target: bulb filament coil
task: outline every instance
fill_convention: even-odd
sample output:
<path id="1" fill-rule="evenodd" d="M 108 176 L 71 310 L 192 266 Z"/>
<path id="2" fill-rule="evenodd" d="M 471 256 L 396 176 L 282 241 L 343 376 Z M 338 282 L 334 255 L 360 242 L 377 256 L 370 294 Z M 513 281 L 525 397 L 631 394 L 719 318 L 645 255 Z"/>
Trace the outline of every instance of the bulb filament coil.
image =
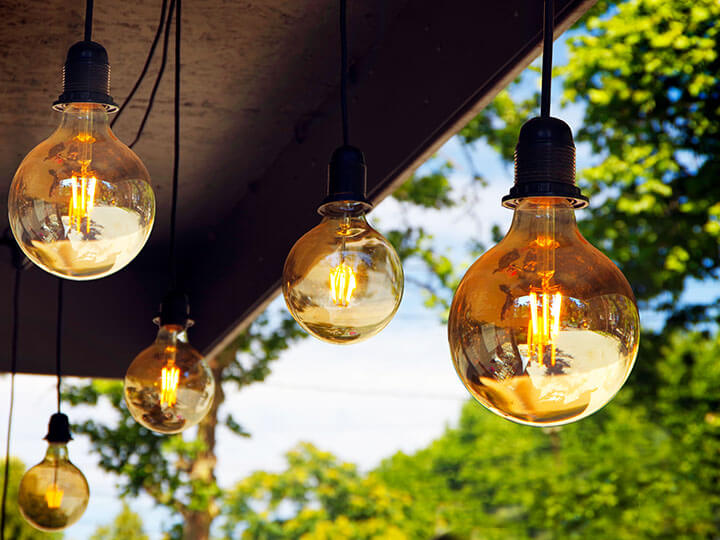
<path id="1" fill-rule="evenodd" d="M 97 182 L 96 176 L 77 176 L 73 175 L 70 179 L 71 194 L 71 198 L 68 217 L 70 229 L 75 228 L 79 233 L 84 227 L 86 235 L 90 230 L 90 215 L 94 207 L 95 194 Z"/>
<path id="2" fill-rule="evenodd" d="M 530 319 L 528 323 L 528 335 L 527 344 L 530 361 L 537 361 L 541 366 L 545 364 L 545 359 L 549 356 L 549 366 L 556 366 L 556 342 L 559 335 L 561 311 L 563 297 L 560 292 L 552 293 L 548 291 L 535 292 L 530 291 Z"/>
<path id="3" fill-rule="evenodd" d="M 334 304 L 341 307 L 346 307 L 348 306 L 356 288 L 356 278 L 354 270 L 343 261 L 340 265 L 331 268 L 330 273 L 330 292 L 331 298 Z"/>
<path id="4" fill-rule="evenodd" d="M 55 482 L 46 489 L 45 495 L 45 500 L 48 508 L 52 509 L 56 509 L 61 506 L 63 497 L 64 491 L 58 487 L 58 486 Z"/>
<path id="5" fill-rule="evenodd" d="M 161 406 L 173 407 L 177 401 L 177 389 L 179 381 L 180 372 L 179 368 L 175 366 L 175 362 L 174 357 L 168 360 L 167 365 L 162 368 L 161 375 Z M 176 349 L 175 347 L 168 347 L 168 351 L 174 356 Z"/>

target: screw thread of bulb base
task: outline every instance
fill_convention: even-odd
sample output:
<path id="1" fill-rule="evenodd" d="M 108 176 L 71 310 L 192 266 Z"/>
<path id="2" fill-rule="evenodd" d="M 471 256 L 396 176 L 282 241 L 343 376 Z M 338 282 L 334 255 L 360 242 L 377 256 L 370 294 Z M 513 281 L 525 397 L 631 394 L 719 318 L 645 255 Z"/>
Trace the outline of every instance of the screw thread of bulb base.
<path id="1" fill-rule="evenodd" d="M 589 201 L 575 184 L 575 147 L 570 127 L 564 122 L 556 118 L 533 118 L 522 126 L 515 152 L 515 183 L 509 194 L 502 199 L 503 206 L 514 209 L 521 199 L 531 197 L 557 197 L 569 199 L 574 208 L 584 208 Z"/>
<path id="2" fill-rule="evenodd" d="M 363 153 L 357 148 L 347 145 L 337 148 L 333 153 L 328 168 L 327 196 L 320 208 L 329 203 L 344 201 L 349 201 L 361 203 L 369 209 L 372 207 L 366 196 L 367 176 L 367 170 Z"/>
<path id="3" fill-rule="evenodd" d="M 51 416 L 49 424 L 48 433 L 44 439 L 49 443 L 66 443 L 73 439 L 70 433 L 69 420 L 65 414 L 60 413 L 56 413 Z"/>
<path id="4" fill-rule="evenodd" d="M 54 104 L 53 108 L 61 111 L 68 103 L 96 103 L 103 104 L 109 112 L 115 112 L 118 108 L 110 94 L 110 69 L 107 53 L 103 46 L 92 41 L 81 41 L 70 47 L 63 70 L 63 92 Z"/>

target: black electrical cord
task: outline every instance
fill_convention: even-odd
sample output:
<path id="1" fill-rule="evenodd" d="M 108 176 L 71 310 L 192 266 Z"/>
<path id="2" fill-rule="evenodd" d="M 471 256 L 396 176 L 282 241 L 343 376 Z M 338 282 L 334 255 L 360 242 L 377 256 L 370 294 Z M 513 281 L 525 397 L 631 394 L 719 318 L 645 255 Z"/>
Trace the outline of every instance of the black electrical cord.
<path id="1" fill-rule="evenodd" d="M 149 98 L 147 107 L 144 115 L 135 137 L 128 147 L 132 148 L 139 141 L 154 104 L 155 97 L 164 73 L 167 62 L 167 57 L 169 41 L 169 35 L 173 14 L 175 11 L 175 0 L 171 0 L 165 27 L 161 64 Z"/>
<path id="2" fill-rule="evenodd" d="M 544 9 L 543 34 L 543 51 L 542 74 L 541 101 L 541 118 L 548 118 L 550 114 L 551 88 L 554 23 L 554 0 L 545 0 Z"/>
<path id="3" fill-rule="evenodd" d="M 169 265 L 171 285 L 171 289 L 175 291 L 177 284 L 177 274 L 175 250 L 176 248 L 176 230 L 177 196 L 179 180 L 180 129 L 180 91 L 181 69 L 181 0 L 176 0 L 175 52 L 174 97 L 174 148 L 172 182 L 170 230 Z"/>
<path id="4" fill-rule="evenodd" d="M 140 74 L 133 87 L 110 124 L 113 128 L 126 107 L 132 100 L 147 74 L 161 36 L 163 32 L 167 8 L 167 0 L 162 1 L 160 20 L 148 54 L 144 65 Z"/>
<path id="5" fill-rule="evenodd" d="M 5 540 L 6 512 L 6 508 L 9 479 L 11 435 L 14 401 L 15 377 L 17 369 L 17 358 L 19 327 L 19 301 L 21 285 L 21 268 L 16 266 L 14 278 L 12 309 L 11 320 L 12 320 L 10 357 L 11 363 L 11 375 L 9 409 L 4 470 L 4 477 L 0 517 L 0 540 Z"/>
<path id="6" fill-rule="evenodd" d="M 347 25 L 347 4 L 346 0 L 340 0 L 340 30 L 341 52 L 341 108 L 342 120 L 343 142 L 345 146 L 349 146 L 349 132 L 348 109 L 347 89 L 348 79 L 348 60 Z"/>
<path id="7" fill-rule="evenodd" d="M 92 35 L 92 24 L 93 16 L 94 0 L 87 0 L 86 3 L 85 21 L 84 40 L 87 41 L 91 41 Z"/>
<path id="8" fill-rule="evenodd" d="M 62 333 L 63 311 L 63 279 L 58 278 L 57 305 L 56 336 L 56 364 L 57 386 L 57 412 L 61 413 L 61 393 L 62 371 L 61 367 L 62 351 Z"/>

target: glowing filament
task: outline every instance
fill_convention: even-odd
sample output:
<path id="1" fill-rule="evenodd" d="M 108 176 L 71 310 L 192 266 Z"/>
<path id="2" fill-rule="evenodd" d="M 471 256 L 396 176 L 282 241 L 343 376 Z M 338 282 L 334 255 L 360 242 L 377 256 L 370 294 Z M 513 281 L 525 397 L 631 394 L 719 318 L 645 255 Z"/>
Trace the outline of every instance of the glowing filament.
<path id="1" fill-rule="evenodd" d="M 69 228 L 75 228 L 79 233 L 84 224 L 85 233 L 89 233 L 90 225 L 90 215 L 94 207 L 94 201 L 97 182 L 97 178 L 93 176 L 90 177 L 73 175 L 70 179 L 71 185 L 71 199 L 69 207 Z"/>
<path id="2" fill-rule="evenodd" d="M 556 364 L 556 341 L 559 336 L 562 300 L 562 294 L 557 292 L 553 295 L 544 291 L 539 295 L 535 292 L 530 292 L 530 318 L 528 324 L 528 350 L 530 357 L 538 361 L 540 365 L 544 365 L 546 355 L 549 351 L 551 367 Z"/>
<path id="3" fill-rule="evenodd" d="M 161 377 L 161 406 L 166 406 L 170 407 L 174 406 L 177 401 L 177 389 L 179 381 L 180 371 L 175 365 L 174 354 L 177 349 L 173 346 L 167 348 L 173 357 L 168 360 L 167 365 L 162 368 Z"/>
<path id="4" fill-rule="evenodd" d="M 64 494 L 63 490 L 58 487 L 56 483 L 52 483 L 47 489 L 45 493 L 45 498 L 48 508 L 52 509 L 56 509 L 60 507 L 62 502 L 63 494 Z"/>
<path id="5" fill-rule="evenodd" d="M 347 307 L 352 297 L 353 293 L 356 288 L 356 277 L 353 269 L 344 262 L 330 270 L 330 290 L 331 298 L 334 304 L 343 307 Z"/>

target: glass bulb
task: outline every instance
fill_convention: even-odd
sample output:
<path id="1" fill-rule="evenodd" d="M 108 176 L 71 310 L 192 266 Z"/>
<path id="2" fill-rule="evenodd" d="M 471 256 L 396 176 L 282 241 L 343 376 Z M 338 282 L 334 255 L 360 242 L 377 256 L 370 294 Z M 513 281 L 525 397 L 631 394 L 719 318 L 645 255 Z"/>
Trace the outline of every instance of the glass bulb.
<path id="1" fill-rule="evenodd" d="M 124 380 L 125 399 L 129 410 L 135 420 L 150 430 L 166 434 L 178 433 L 200 422 L 206 415 L 212 406 L 215 388 L 215 381 L 212 372 L 201 354 L 188 343 L 185 328 L 179 325 L 165 325 L 160 328 L 155 342 L 136 357 L 129 367 Z"/>
<path id="2" fill-rule="evenodd" d="M 50 443 L 44 460 L 27 471 L 22 478 L 18 494 L 18 505 L 23 516 L 33 527 L 45 531 L 58 531 L 66 528 L 78 521 L 85 511 L 89 501 L 89 486 L 82 472 L 69 461 L 66 443 Z"/>
<path id="3" fill-rule="evenodd" d="M 558 198 L 532 198 L 521 201 L 515 211 L 511 228 L 503 240 L 474 263 L 463 278 L 454 296 L 448 326 L 451 352 L 457 373 L 473 397 L 496 414 L 522 424 L 547 426 L 560 425 L 581 419 L 595 412 L 610 401 L 626 380 L 637 356 L 639 337 L 639 314 L 630 285 L 617 267 L 582 237 L 577 227 L 573 209 L 567 200 Z"/>
<path id="4" fill-rule="evenodd" d="M 398 309 L 403 293 L 403 271 L 399 257 L 389 242 L 368 224 L 365 215 L 367 204 L 344 201 L 326 204 L 321 209 L 323 216 L 321 223 L 303 236 L 295 243 L 286 260 L 283 273 L 283 292 L 287 306 L 295 319 L 304 329 L 317 338 L 331 343 L 344 344 L 359 342 L 380 332 L 390 321 Z"/>
<path id="5" fill-rule="evenodd" d="M 30 260 L 51 274 L 68 279 L 87 280 L 104 277 L 123 268 L 140 252 L 151 232 L 155 214 L 155 199 L 147 170 L 136 154 L 116 138 L 110 129 L 108 114 L 103 105 L 90 103 L 71 103 L 64 108 L 60 127 L 47 139 L 34 148 L 21 163 L 11 184 L 8 202 L 9 221 L 16 240 Z"/>

